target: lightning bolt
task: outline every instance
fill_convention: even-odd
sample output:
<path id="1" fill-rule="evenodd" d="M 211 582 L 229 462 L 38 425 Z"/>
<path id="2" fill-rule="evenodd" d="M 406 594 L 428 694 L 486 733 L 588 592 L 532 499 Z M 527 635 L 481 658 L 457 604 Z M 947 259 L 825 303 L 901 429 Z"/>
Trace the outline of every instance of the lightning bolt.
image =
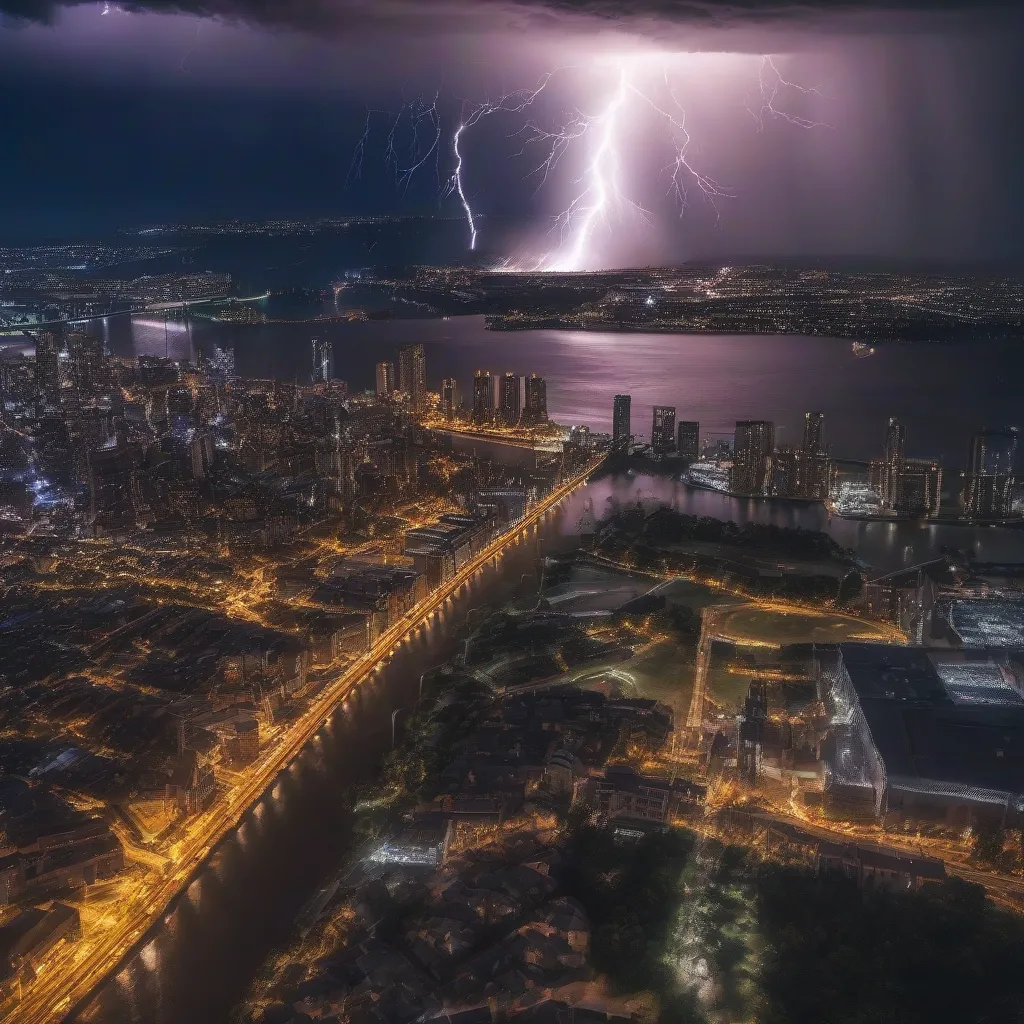
<path id="1" fill-rule="evenodd" d="M 403 103 L 396 112 L 368 107 L 363 131 L 354 148 L 344 187 L 361 178 L 367 149 L 373 134 L 374 122 L 384 118 L 388 125 L 384 154 L 384 166 L 394 176 L 397 189 L 404 194 L 417 173 L 434 155 L 436 163 L 439 158 L 443 130 L 438 105 L 439 91 L 430 102 L 417 98 Z M 409 141 L 402 144 L 407 132 Z"/>
<path id="2" fill-rule="evenodd" d="M 555 223 L 563 229 L 563 239 L 567 233 L 573 236 L 567 252 L 547 261 L 543 269 L 561 271 L 577 269 L 583 261 L 585 252 L 598 222 L 605 218 L 612 202 L 625 203 L 639 209 L 624 196 L 621 186 L 621 162 L 615 141 L 618 123 L 630 92 L 625 66 L 621 66 L 617 86 L 603 112 L 585 124 L 588 131 L 592 129 L 597 132 L 596 143 L 584 173 L 585 187 L 572 201 Z"/>
<path id="3" fill-rule="evenodd" d="M 472 107 L 468 115 L 462 117 L 452 136 L 452 148 L 455 159 L 455 164 L 444 195 L 456 195 L 461 203 L 469 231 L 469 250 L 475 250 L 478 234 L 476 226 L 476 218 L 466 193 L 463 179 L 464 159 L 461 147 L 464 134 L 482 119 L 498 113 L 521 113 L 533 104 L 546 88 L 555 70 L 544 75 L 533 90 L 520 90 L 501 96 L 498 100 L 485 102 Z"/>
<path id="4" fill-rule="evenodd" d="M 651 214 L 625 193 L 622 183 L 620 130 L 625 109 L 632 101 L 652 111 L 667 128 L 675 159 L 662 171 L 670 171 L 670 191 L 676 196 L 681 216 L 689 204 L 688 188 L 693 183 L 718 213 L 717 198 L 733 196 L 732 191 L 695 167 L 688 154 L 691 143 L 685 112 L 670 81 L 667 66 L 663 70 L 662 78 L 665 94 L 675 108 L 675 112 L 638 84 L 632 70 L 636 62 L 623 60 L 617 63 L 617 85 L 601 113 L 591 117 L 579 117 L 559 135 L 552 151 L 559 157 L 572 140 L 592 133 L 596 135 L 581 181 L 584 186 L 555 221 L 561 235 L 559 247 L 541 258 L 536 268 L 553 272 L 575 271 L 587 266 L 589 245 L 599 224 L 607 225 L 612 208 L 621 213 L 629 209 L 646 221 Z"/>
<path id="5" fill-rule="evenodd" d="M 804 128 L 832 128 L 828 123 L 794 115 L 778 108 L 775 104 L 782 90 L 793 90 L 804 95 L 814 95 L 819 97 L 823 95 L 818 87 L 805 87 L 785 79 L 777 67 L 771 55 L 762 55 L 758 76 L 761 104 L 758 112 L 750 111 L 758 125 L 758 131 L 764 131 L 766 117 L 783 120 L 793 125 Z"/>
<path id="6" fill-rule="evenodd" d="M 719 215 L 718 200 L 734 196 L 734 191 L 700 169 L 691 157 L 692 136 L 685 109 L 670 74 L 673 62 L 689 55 L 668 53 L 635 55 L 610 62 L 615 71 L 612 90 L 597 113 L 574 109 L 561 124 L 545 128 L 530 119 L 510 136 L 523 140 L 518 155 L 540 153 L 527 177 L 537 177 L 535 193 L 545 187 L 565 155 L 579 144 L 588 148 L 575 193 L 551 226 L 558 239 L 553 250 L 531 259 L 529 269 L 559 272 L 577 271 L 593 264 L 592 245 L 599 227 L 611 228 L 611 216 L 631 213 L 648 222 L 650 214 L 639 201 L 629 195 L 623 178 L 624 131 L 632 125 L 633 113 L 645 111 L 662 125 L 672 160 L 661 169 L 682 216 L 689 205 L 690 190 L 695 188 Z M 398 189 L 404 193 L 414 175 L 434 156 L 438 179 L 443 126 L 436 92 L 431 102 L 421 98 L 403 104 L 396 113 L 368 109 L 363 133 L 354 150 L 345 184 L 360 177 L 375 118 L 386 117 L 388 126 L 384 155 L 385 165 L 393 170 Z M 484 119 L 499 114 L 520 115 L 532 108 L 560 67 L 543 76 L 534 88 L 514 91 L 481 103 L 463 102 L 461 114 L 450 136 L 453 166 L 441 196 L 457 198 L 467 227 L 469 251 L 477 250 L 480 216 L 466 186 L 467 134 Z M 804 129 L 831 128 L 829 124 L 787 111 L 782 101 L 787 94 L 823 96 L 819 89 L 802 86 L 784 77 L 771 54 L 759 59 L 756 82 L 760 103 L 746 107 L 762 132 L 770 118 Z M 525 260 L 507 259 L 506 269 L 527 269 Z M 653 74 L 661 60 L 661 78 Z M 401 146 L 407 132 L 408 147 Z"/>
<path id="7" fill-rule="evenodd" d="M 469 248 L 472 252 L 476 248 L 477 232 L 473 211 L 464 190 L 462 175 L 463 165 L 463 158 L 460 146 L 461 137 L 468 126 L 465 122 L 461 122 L 453 134 L 452 146 L 456 161 L 455 167 L 452 174 L 449 192 L 455 192 L 462 206 L 469 230 Z"/>

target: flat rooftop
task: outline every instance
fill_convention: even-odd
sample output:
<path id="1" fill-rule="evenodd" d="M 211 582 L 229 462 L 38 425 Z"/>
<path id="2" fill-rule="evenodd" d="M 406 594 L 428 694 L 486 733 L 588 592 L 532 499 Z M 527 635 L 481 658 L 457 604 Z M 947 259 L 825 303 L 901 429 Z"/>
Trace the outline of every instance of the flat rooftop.
<path id="1" fill-rule="evenodd" d="M 891 782 L 904 787 L 916 784 L 923 790 L 958 788 L 1016 794 L 1024 792 L 1024 700 L 1012 697 L 1012 676 L 1000 672 L 998 663 L 981 654 L 976 661 L 947 661 L 922 649 L 868 644 L 842 644 L 839 648 L 878 752 Z"/>
<path id="2" fill-rule="evenodd" d="M 1024 601 L 968 599 L 953 602 L 950 609 L 950 624 L 965 647 L 1014 648 L 1024 649 Z"/>

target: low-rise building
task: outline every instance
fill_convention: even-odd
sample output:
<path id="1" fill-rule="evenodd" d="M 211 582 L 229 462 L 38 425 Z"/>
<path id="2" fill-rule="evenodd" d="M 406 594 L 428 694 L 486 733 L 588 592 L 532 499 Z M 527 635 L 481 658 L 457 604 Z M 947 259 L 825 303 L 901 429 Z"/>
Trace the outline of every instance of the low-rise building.
<path id="1" fill-rule="evenodd" d="M 578 790 L 579 796 L 587 801 L 609 822 L 626 821 L 653 823 L 663 825 L 690 811 L 704 801 L 706 788 L 681 779 L 671 780 L 638 774 L 632 767 L 625 765 L 610 765 L 601 773 L 584 780 Z"/>
<path id="2" fill-rule="evenodd" d="M 896 890 L 918 890 L 924 883 L 945 881 L 946 875 L 944 862 L 934 858 L 912 855 L 893 850 L 881 850 L 868 847 L 823 842 L 818 845 L 814 868 L 821 873 L 838 873 L 855 880 L 860 888 L 882 888 Z"/>
<path id="3" fill-rule="evenodd" d="M 369 860 L 376 863 L 400 866 L 437 868 L 447 861 L 454 836 L 454 824 L 450 816 L 436 811 L 414 815 L 413 820 L 386 839 L 369 855 Z"/>
<path id="4" fill-rule="evenodd" d="M 54 902 L 47 908 L 31 908 L 19 914 L 0 929 L 0 991 L 8 995 L 21 995 L 24 986 L 33 980 L 40 965 L 50 951 L 61 941 L 76 942 L 81 933 L 80 917 L 77 910 L 61 903 Z"/>

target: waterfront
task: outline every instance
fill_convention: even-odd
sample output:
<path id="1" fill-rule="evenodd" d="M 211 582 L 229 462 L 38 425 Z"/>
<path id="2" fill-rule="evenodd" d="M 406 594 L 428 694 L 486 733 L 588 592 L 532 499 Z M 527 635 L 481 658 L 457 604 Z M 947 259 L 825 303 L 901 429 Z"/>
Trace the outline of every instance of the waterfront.
<path id="1" fill-rule="evenodd" d="M 252 977 L 274 950 L 290 939 L 299 909 L 340 865 L 351 841 L 348 797 L 353 786 L 370 778 L 391 741 L 391 712 L 414 701 L 422 672 L 452 657 L 480 608 L 496 608 L 534 588 L 541 555 L 576 546 L 576 527 L 588 502 L 599 515 L 614 501 L 626 504 L 641 500 L 647 508 L 663 502 L 690 514 L 813 528 L 827 524 L 822 508 L 740 500 L 689 488 L 677 481 L 643 476 L 606 475 L 576 491 L 456 595 L 438 619 L 423 627 L 332 714 L 327 724 L 220 845 L 158 927 L 149 943 L 100 989 L 77 1018 L 85 1024 L 221 1022 L 247 990 Z M 1018 557 L 1024 538 L 1015 531 L 833 522 L 833 535 L 882 570 L 912 563 L 936 551 L 939 544 L 973 538 L 979 558 Z"/>
<path id="2" fill-rule="evenodd" d="M 632 394 L 633 433 L 648 435 L 653 404 L 675 405 L 678 419 L 698 419 L 703 435 L 732 434 L 737 418 L 773 419 L 780 443 L 799 443 L 804 412 L 813 408 L 825 412 L 825 438 L 835 457 L 868 460 L 881 454 L 888 416 L 897 415 L 907 424 L 907 455 L 941 459 L 949 473 L 963 468 L 971 435 L 982 427 L 1017 423 L 1024 404 L 1024 376 L 1014 371 L 1024 360 L 1014 343 L 878 345 L 874 355 L 858 359 L 848 341 L 824 338 L 542 331 L 487 332 L 481 316 L 449 319 L 403 319 L 357 323 L 239 325 L 202 321 L 165 323 L 154 318 L 118 318 L 91 325 L 113 355 L 165 355 L 194 359 L 198 350 L 210 355 L 215 344 L 233 348 L 239 375 L 308 381 L 310 370 L 310 338 L 316 334 L 333 342 L 335 374 L 359 391 L 373 386 L 375 361 L 394 358 L 399 345 L 417 342 L 425 344 L 429 386 L 437 388 L 442 377 L 455 377 L 465 398 L 477 368 L 539 374 L 548 380 L 548 409 L 555 420 L 609 431 L 613 394 Z"/>
<path id="3" fill-rule="evenodd" d="M 751 522 L 826 532 L 844 547 L 852 549 L 862 562 L 879 572 L 888 572 L 938 557 L 946 550 L 956 549 L 969 553 L 979 561 L 1024 561 L 1024 530 L 1004 527 L 959 525 L 918 521 L 870 521 L 846 519 L 830 515 L 823 505 L 817 503 L 735 497 L 719 492 L 689 486 L 674 478 L 618 475 L 599 479 L 588 487 L 587 495 L 593 499 L 596 514 L 601 515 L 612 500 L 624 505 L 640 500 L 649 511 L 660 504 L 666 504 L 686 514 L 734 521 L 741 524 Z"/>
<path id="4" fill-rule="evenodd" d="M 326 876 L 337 868 L 350 840 L 347 792 L 370 774 L 390 743 L 391 711 L 413 702 L 423 671 L 452 657 L 460 641 L 459 630 L 482 604 L 499 605 L 535 586 L 539 552 L 573 542 L 575 499 L 546 513 L 538 524 L 518 533 L 497 560 L 490 560 L 444 604 L 438 619 L 427 618 L 379 669 L 353 692 L 235 829 L 222 840 L 139 952 L 99 988 L 75 1019 L 92 1022 L 223 1022 L 268 954 L 291 935 L 295 916 Z"/>
<path id="5" fill-rule="evenodd" d="M 553 419 L 609 431 L 612 395 L 623 391 L 632 395 L 632 431 L 648 435 L 653 403 L 675 404 L 678 419 L 698 419 L 703 436 L 732 434 L 736 418 L 753 417 L 773 419 L 781 443 L 800 442 L 804 411 L 812 407 L 825 412 L 825 439 L 835 457 L 867 460 L 881 455 L 887 417 L 896 414 L 908 425 L 907 455 L 942 459 L 948 493 L 967 459 L 970 434 L 983 427 L 1017 423 L 1024 404 L 1024 375 L 1011 371 L 1023 361 L 1014 344 L 942 345 L 880 345 L 873 356 L 858 358 L 847 341 L 811 337 L 715 336 L 542 331 L 486 332 L 482 316 L 451 319 L 408 319 L 369 323 L 244 326 L 196 321 L 190 324 L 125 318 L 91 326 L 115 355 L 169 354 L 177 358 L 195 358 L 198 349 L 210 353 L 214 344 L 231 346 L 242 376 L 305 380 L 309 372 L 309 338 L 314 332 L 333 341 L 335 373 L 357 390 L 373 386 L 375 361 L 394 358 L 399 345 L 421 341 L 426 347 L 428 383 L 435 388 L 442 377 L 455 376 L 465 397 L 477 367 L 541 374 L 548 382 L 548 408 Z M 934 557 L 945 547 L 969 551 L 982 561 L 1024 561 L 1024 531 L 918 522 L 864 522 L 831 518 L 821 506 L 735 498 L 664 481 L 635 485 L 691 514 L 825 530 L 872 566 L 889 570 Z"/>

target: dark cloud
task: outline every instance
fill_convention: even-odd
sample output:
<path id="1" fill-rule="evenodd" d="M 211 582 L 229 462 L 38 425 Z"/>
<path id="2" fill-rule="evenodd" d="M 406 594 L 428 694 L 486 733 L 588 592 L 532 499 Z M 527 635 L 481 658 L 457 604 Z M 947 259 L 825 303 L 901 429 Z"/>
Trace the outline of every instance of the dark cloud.
<path id="1" fill-rule="evenodd" d="M 734 27 L 746 25 L 813 25 L 852 19 L 861 23 L 879 19 L 936 18 L 1020 13 L 1022 0 L 131 0 L 116 5 L 123 10 L 186 14 L 300 29 L 344 31 L 367 26 L 435 26 L 441 31 L 468 19 L 475 27 L 492 19 L 497 24 L 523 24 L 560 18 L 582 18 L 628 28 L 634 22 L 655 21 L 705 27 Z M 62 8 L 79 6 L 96 0 L 0 0 L 0 16 L 12 21 L 53 23 Z"/>

